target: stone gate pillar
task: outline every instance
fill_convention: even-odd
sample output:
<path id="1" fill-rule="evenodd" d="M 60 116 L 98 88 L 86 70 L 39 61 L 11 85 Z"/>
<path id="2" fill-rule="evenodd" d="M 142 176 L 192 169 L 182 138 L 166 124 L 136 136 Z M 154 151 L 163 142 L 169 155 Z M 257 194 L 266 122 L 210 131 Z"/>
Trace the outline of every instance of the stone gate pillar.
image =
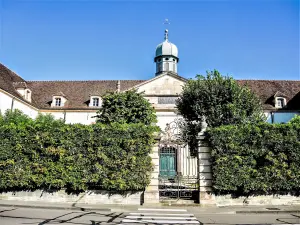
<path id="1" fill-rule="evenodd" d="M 205 136 L 202 134 L 198 136 L 198 159 L 198 174 L 199 196 L 199 203 L 205 205 L 210 205 L 215 204 L 215 198 L 213 194 L 212 193 L 212 179 L 211 158 L 211 148 L 210 148 Z"/>
<path id="2" fill-rule="evenodd" d="M 151 179 L 150 183 L 148 187 L 146 187 L 144 194 L 144 204 L 150 204 L 159 203 L 159 183 L 158 179 L 159 173 L 159 142 L 160 138 L 156 138 L 156 141 L 152 149 L 152 153 L 150 155 L 152 159 L 152 164 L 154 168 L 151 174 Z"/>

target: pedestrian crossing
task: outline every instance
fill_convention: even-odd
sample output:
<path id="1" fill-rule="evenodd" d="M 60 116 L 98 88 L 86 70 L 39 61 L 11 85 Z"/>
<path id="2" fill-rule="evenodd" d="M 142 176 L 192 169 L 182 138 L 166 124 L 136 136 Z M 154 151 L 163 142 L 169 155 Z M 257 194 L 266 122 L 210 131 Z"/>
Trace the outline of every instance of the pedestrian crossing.
<path id="1" fill-rule="evenodd" d="M 170 224 L 200 224 L 199 222 L 194 215 L 194 214 L 187 213 L 187 209 L 169 209 L 165 208 L 161 209 L 149 208 L 150 209 L 144 208 L 139 208 L 138 211 L 140 212 L 134 212 L 130 213 L 122 220 L 121 224 L 127 225 L 132 224 Z"/>

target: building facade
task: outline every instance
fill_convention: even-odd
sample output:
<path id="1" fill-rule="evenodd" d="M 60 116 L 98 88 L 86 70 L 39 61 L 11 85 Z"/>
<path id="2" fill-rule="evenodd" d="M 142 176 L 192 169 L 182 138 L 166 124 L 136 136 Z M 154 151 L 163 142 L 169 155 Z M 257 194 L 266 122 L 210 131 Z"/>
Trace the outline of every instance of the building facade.
<path id="1" fill-rule="evenodd" d="M 181 91 L 186 79 L 178 75 L 177 68 L 179 61 L 178 50 L 176 46 L 169 41 L 169 35 L 168 30 L 165 30 L 164 39 L 156 48 L 154 61 L 156 65 L 156 72 L 152 79 L 148 80 L 105 80 L 83 81 L 27 81 L 0 63 L 0 109 L 2 113 L 9 109 L 19 109 L 34 119 L 40 113 L 50 113 L 56 118 L 64 119 L 68 123 L 75 123 L 90 124 L 96 121 L 94 117 L 102 102 L 101 97 L 107 92 L 122 92 L 131 89 L 135 89 L 139 91 L 144 91 L 144 97 L 150 101 L 156 110 L 158 119 L 158 124 L 162 129 L 177 117 L 176 113 L 175 102 Z M 295 116 L 299 112 L 300 108 L 299 102 L 300 98 L 300 81 L 276 80 L 238 80 L 239 85 L 247 85 L 260 97 L 268 122 L 273 123 L 285 123 Z"/>
<path id="2" fill-rule="evenodd" d="M 165 198 L 177 196 L 192 197 L 195 190 L 200 187 L 200 191 L 209 191 L 211 176 L 209 160 L 204 159 L 210 156 L 206 146 L 202 147 L 201 157 L 192 156 L 187 146 L 171 145 L 167 142 L 172 134 L 173 125 L 179 117 L 176 112 L 175 102 L 181 92 L 184 85 L 187 80 L 183 77 L 178 75 L 177 70 L 179 62 L 178 47 L 169 41 L 169 34 L 167 29 L 164 35 L 164 41 L 156 47 L 154 61 L 156 65 L 156 72 L 151 80 L 123 80 L 55 81 L 27 81 L 0 63 L 0 112 L 3 113 L 7 110 L 19 109 L 32 118 L 36 117 L 39 113 L 46 114 L 51 114 L 57 119 L 62 119 L 67 123 L 74 123 L 91 124 L 95 122 L 95 116 L 102 103 L 102 96 L 108 92 L 122 92 L 133 89 L 143 93 L 144 97 L 150 102 L 155 109 L 158 121 L 157 125 L 166 132 L 159 144 L 155 146 L 151 156 L 155 167 L 150 185 L 147 189 L 146 201 L 153 201 L 159 197 Z M 238 84 L 247 86 L 260 98 L 268 123 L 286 123 L 300 112 L 300 81 L 276 80 L 237 80 Z M 179 177 L 182 182 L 174 186 L 174 181 Z M 204 164 L 199 164 L 200 157 Z M 190 191 L 186 191 L 189 186 Z M 203 179 L 199 178 L 203 175 Z M 177 191 L 183 189 L 184 191 Z"/>

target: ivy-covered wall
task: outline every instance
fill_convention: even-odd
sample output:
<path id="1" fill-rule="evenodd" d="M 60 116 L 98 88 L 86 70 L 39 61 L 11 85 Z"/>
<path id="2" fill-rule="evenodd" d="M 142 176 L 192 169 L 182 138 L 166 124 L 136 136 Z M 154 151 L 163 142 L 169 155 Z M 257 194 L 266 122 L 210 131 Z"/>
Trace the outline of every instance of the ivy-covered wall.
<path id="1" fill-rule="evenodd" d="M 143 190 L 150 182 L 150 174 L 152 170 L 151 159 L 149 155 L 154 141 L 153 132 L 155 128 L 151 126 L 146 126 L 143 124 L 121 124 L 113 123 L 109 125 L 97 124 L 92 125 L 68 124 L 64 124 L 62 121 L 54 120 L 49 116 L 38 116 L 35 121 L 23 115 L 19 112 L 12 112 L 0 117 L 0 191 L 25 190 L 31 190 L 42 189 L 46 190 L 61 189 L 67 189 L 67 191 L 81 191 L 89 189 L 118 191 L 128 191 Z"/>
<path id="2" fill-rule="evenodd" d="M 229 126 L 223 126 L 208 130 L 208 136 L 212 150 L 212 170 L 213 176 L 212 185 L 215 193 L 240 195 L 261 194 L 286 193 L 299 193 L 300 189 L 300 123 L 276 124 L 261 123 L 256 124 Z"/>

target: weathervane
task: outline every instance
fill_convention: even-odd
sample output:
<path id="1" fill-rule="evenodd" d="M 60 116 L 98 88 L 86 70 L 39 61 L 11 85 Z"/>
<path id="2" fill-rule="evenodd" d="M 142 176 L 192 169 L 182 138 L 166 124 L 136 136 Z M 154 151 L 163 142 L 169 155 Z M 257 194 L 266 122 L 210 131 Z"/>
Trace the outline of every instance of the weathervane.
<path id="1" fill-rule="evenodd" d="M 165 19 L 163 23 L 164 24 L 170 24 L 169 20 L 167 19 Z"/>
<path id="2" fill-rule="evenodd" d="M 169 20 L 167 19 L 165 19 L 163 23 L 163 24 L 168 25 L 170 24 Z M 166 28 L 165 33 L 165 40 L 168 40 L 168 31 Z"/>

